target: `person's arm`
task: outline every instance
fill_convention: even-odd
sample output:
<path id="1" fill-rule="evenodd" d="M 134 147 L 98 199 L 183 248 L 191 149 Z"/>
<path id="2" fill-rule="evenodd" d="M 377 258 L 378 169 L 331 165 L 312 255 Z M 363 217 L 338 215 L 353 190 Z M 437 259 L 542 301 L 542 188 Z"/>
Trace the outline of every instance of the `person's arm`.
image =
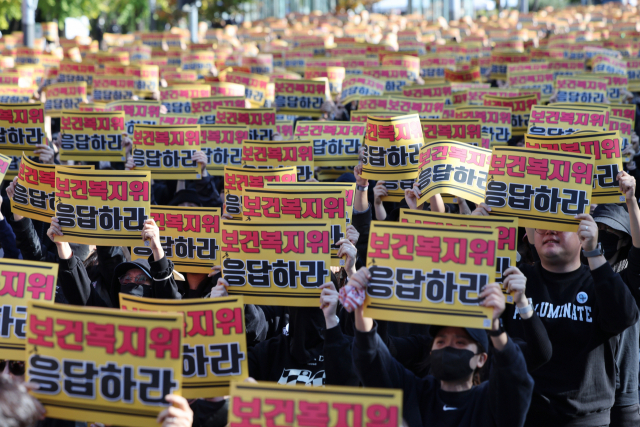
<path id="1" fill-rule="evenodd" d="M 364 212 L 369 209 L 368 195 L 368 191 L 369 181 L 361 177 L 362 171 L 362 165 L 360 162 L 354 169 L 354 174 L 356 181 L 357 186 L 354 198 L 354 212 Z M 358 187 L 365 188 L 364 190 L 358 188 Z"/>
<path id="2" fill-rule="evenodd" d="M 385 181 L 378 181 L 375 186 L 373 190 L 374 196 L 374 207 L 375 211 L 376 219 L 383 222 L 386 218 L 387 214 L 383 204 L 382 197 L 388 196 L 388 191 L 385 186 Z"/>
<path id="3" fill-rule="evenodd" d="M 168 299 L 182 299 L 176 282 L 173 276 L 174 264 L 165 255 L 160 242 L 160 235 L 158 227 L 153 219 L 147 219 L 142 230 L 142 239 L 149 242 L 152 253 L 149 257 L 150 270 L 152 277 L 153 294 L 155 298 Z"/>
<path id="4" fill-rule="evenodd" d="M 511 267 L 504 271 L 505 278 L 503 284 L 508 293 L 512 296 L 517 310 L 522 310 L 522 314 L 519 314 L 524 331 L 524 340 L 516 339 L 515 342 L 520 348 L 524 356 L 528 368 L 530 372 L 545 364 L 551 359 L 552 353 L 552 346 L 545 327 L 535 311 L 530 305 L 525 293 L 527 278 L 517 267 Z"/>
<path id="5" fill-rule="evenodd" d="M 68 243 L 64 242 L 55 242 L 59 256 L 59 263 L 58 283 L 65 297 L 69 303 L 73 305 L 84 306 L 91 305 L 93 288 L 91 285 L 91 281 L 81 260 L 76 256 L 74 256 Z M 63 236 L 58 220 L 54 216 L 47 234 L 52 241 L 55 236 Z"/>
<path id="6" fill-rule="evenodd" d="M 17 246 L 15 233 L 9 225 L 8 222 L 0 210 L 0 244 L 4 252 L 4 258 L 19 259 L 21 254 Z M 0 195 L 0 208 L 2 204 L 2 198 Z"/>
<path id="7" fill-rule="evenodd" d="M 525 359 L 519 347 L 512 340 L 507 339 L 502 349 L 494 349 L 491 353 L 493 358 L 491 365 L 488 388 L 490 409 L 497 427 L 504 427 L 523 426 L 531 401 L 534 384 L 532 377 L 528 374 Z"/>
<path id="8" fill-rule="evenodd" d="M 338 294 L 333 283 L 326 283 L 321 286 L 320 307 L 323 311 L 326 324 L 326 328 L 324 338 L 324 350 L 323 352 L 326 377 L 326 385 L 332 385 L 353 386 L 358 385 L 358 380 L 351 362 L 351 341 L 342 332 L 337 315 L 338 298 Z"/>
<path id="9" fill-rule="evenodd" d="M 121 247 L 117 246 L 97 246 L 96 248 L 98 260 L 97 266 L 102 284 L 111 284 L 112 282 L 114 272 L 116 267 L 121 263 L 126 261 L 126 257 L 124 255 Z"/>
<path id="10" fill-rule="evenodd" d="M 632 242 L 635 248 L 640 248 L 640 209 L 638 205 L 638 201 L 635 194 L 636 188 L 636 179 L 632 176 L 622 170 L 617 177 L 621 191 L 625 196 L 630 219 L 630 226 Z"/>
<path id="11" fill-rule="evenodd" d="M 615 272 L 603 256 L 588 257 L 589 265 L 594 282 L 594 289 L 596 297 L 593 303 L 597 312 L 596 322 L 602 330 L 613 335 L 617 335 L 637 322 L 639 317 L 638 307 L 633 296 L 619 274 Z M 575 217 L 581 220 L 578 233 L 584 251 L 591 251 L 596 249 L 598 240 L 598 231 L 597 224 L 589 214 L 582 214 Z"/>

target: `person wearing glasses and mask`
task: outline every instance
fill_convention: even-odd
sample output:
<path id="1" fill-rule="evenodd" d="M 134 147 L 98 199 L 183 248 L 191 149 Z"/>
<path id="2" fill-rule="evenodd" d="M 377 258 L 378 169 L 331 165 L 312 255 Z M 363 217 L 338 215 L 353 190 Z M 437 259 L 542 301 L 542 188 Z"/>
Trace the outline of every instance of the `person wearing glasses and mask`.
<path id="1" fill-rule="evenodd" d="M 91 282 L 83 264 L 79 258 L 73 254 L 71 247 L 65 242 L 55 242 L 59 257 L 59 283 L 66 298 L 73 305 L 107 307 L 119 307 L 119 292 L 139 296 L 166 299 L 181 299 L 174 276 L 173 264 L 165 255 L 159 239 L 159 230 L 153 219 L 147 219 L 144 224 L 142 232 L 142 239 L 149 242 L 152 253 L 147 260 L 125 261 L 116 266 L 110 284 Z M 55 236 L 63 236 L 57 217 L 54 217 L 47 233 L 53 242 Z"/>
<path id="2" fill-rule="evenodd" d="M 535 383 L 532 401 L 525 425 L 532 427 L 545 426 L 552 427 L 567 426 L 596 427 L 609 425 L 616 391 L 616 355 L 618 344 L 618 335 L 638 322 L 639 314 L 638 307 L 630 289 L 640 289 L 640 274 L 630 275 L 626 284 L 620 274 L 613 270 L 599 241 L 599 227 L 590 214 L 582 214 L 574 217 L 580 221 L 577 232 L 562 232 L 551 230 L 527 228 L 527 237 L 539 256 L 539 261 L 531 265 L 521 264 L 519 268 L 527 279 L 527 294 L 530 304 L 517 310 L 512 306 L 507 307 L 502 317 L 504 328 L 508 334 L 526 341 L 520 313 L 536 312 L 546 328 L 553 352 L 551 360 L 531 373 Z M 622 193 L 626 195 L 627 207 L 637 213 L 638 207 L 635 195 L 635 179 L 622 171 L 617 177 Z M 481 203 L 474 213 L 489 216 L 491 208 Z M 581 255 L 585 257 L 588 264 L 581 264 Z M 639 225 L 631 221 L 631 230 Z M 640 243 L 634 239 L 634 246 Z M 636 272 L 639 264 L 636 260 Z"/>

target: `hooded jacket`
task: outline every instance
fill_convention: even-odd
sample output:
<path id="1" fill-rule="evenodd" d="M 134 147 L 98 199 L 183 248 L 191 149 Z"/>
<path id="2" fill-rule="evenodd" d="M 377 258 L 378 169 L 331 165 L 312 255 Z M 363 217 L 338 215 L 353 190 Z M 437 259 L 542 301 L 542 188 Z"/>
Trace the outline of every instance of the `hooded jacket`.
<path id="1" fill-rule="evenodd" d="M 69 303 L 73 305 L 107 307 L 119 307 L 119 301 L 120 283 L 116 274 L 111 275 L 109 284 L 107 287 L 104 280 L 91 280 L 83 264 L 78 257 L 72 255 L 71 259 L 59 259 L 59 282 L 63 292 Z M 166 256 L 155 262 L 150 255 L 147 268 L 143 263 L 139 263 L 139 268 L 148 271 L 152 279 L 152 297 L 164 299 L 182 299 L 173 276 L 173 264 Z M 110 269 L 115 273 L 118 267 L 124 261 L 123 259 Z M 114 264 L 112 260 L 108 259 L 108 263 Z M 114 259 L 120 259 L 117 255 Z"/>

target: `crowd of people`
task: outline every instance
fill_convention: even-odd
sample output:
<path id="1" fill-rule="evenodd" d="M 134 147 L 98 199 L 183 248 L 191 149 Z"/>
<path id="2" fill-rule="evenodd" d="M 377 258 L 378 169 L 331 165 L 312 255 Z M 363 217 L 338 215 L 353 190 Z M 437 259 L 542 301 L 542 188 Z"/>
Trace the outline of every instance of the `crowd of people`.
<path id="1" fill-rule="evenodd" d="M 353 217 L 345 238 L 338 242 L 344 266 L 332 269 L 331 281 L 320 286 L 318 308 L 246 304 L 245 319 L 250 381 L 315 387 L 329 385 L 402 389 L 403 393 L 403 421 L 407 426 L 594 427 L 628 427 L 640 425 L 639 383 L 640 353 L 640 213 L 634 156 L 639 153 L 636 136 L 626 152 L 631 158 L 617 177 L 625 203 L 592 205 L 588 213 L 576 215 L 579 225 L 574 232 L 521 228 L 518 234 L 518 264 L 505 270 L 503 284 L 515 304 L 506 304 L 500 283 L 488 283 L 479 294 L 480 305 L 493 310 L 492 324 L 488 330 L 441 325 L 425 325 L 374 320 L 363 315 L 363 298 L 372 275 L 367 267 L 367 247 L 371 221 L 397 221 L 400 208 L 491 217 L 491 207 L 457 198 L 456 203 L 446 203 L 439 194 L 420 206 L 418 189 L 407 189 L 401 202 L 383 201 L 388 192 L 383 182 L 362 178 L 362 162 L 336 180 L 356 183 Z M 3 258 L 57 263 L 59 267 L 55 303 L 91 307 L 119 307 L 119 293 L 159 299 L 221 298 L 227 295 L 228 284 L 217 265 L 208 273 L 180 273 L 164 254 L 159 228 L 153 219 L 146 220 L 141 235 L 153 254 L 146 260 L 131 260 L 128 247 L 98 246 L 53 241 L 65 233 L 57 217 L 46 223 L 13 213 L 8 200 L 13 199 L 18 178 L 3 183 L 0 198 L 0 242 Z M 25 362 L 8 360 L 0 363 L 0 426 L 72 427 L 87 420 L 68 421 L 48 418 L 42 405 L 27 392 L 34 384 L 24 383 Z M 204 177 L 196 181 L 154 180 L 151 190 L 152 205 L 224 208 L 224 178 L 207 174 L 207 158 L 200 152 L 193 156 Z M 228 398 L 187 399 L 168 394 L 169 407 L 157 416 L 163 427 L 214 427 L 227 425 L 229 404 Z M 338 97 L 325 103 L 321 120 L 348 120 L 358 101 L 343 106 Z M 40 147 L 35 153 L 40 163 L 61 164 L 58 139 Z M 136 169 L 132 160 L 120 163 L 94 162 L 96 168 L 125 170 Z M 543 39 L 553 33 L 553 25 L 540 32 Z M 521 145 L 523 137 L 513 137 L 508 144 Z M 340 290 L 352 297 L 346 302 L 340 298 Z M 101 426 L 100 418 L 86 425 Z M 493 87 L 504 83 L 492 80 Z"/>

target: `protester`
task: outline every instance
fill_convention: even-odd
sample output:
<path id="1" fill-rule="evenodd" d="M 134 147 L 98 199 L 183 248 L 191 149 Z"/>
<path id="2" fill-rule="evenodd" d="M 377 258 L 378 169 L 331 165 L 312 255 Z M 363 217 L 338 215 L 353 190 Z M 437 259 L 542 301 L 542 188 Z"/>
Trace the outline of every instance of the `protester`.
<path id="1" fill-rule="evenodd" d="M 493 326 L 489 334 L 494 349 L 491 353 L 494 358 L 489 381 L 473 387 L 473 374 L 488 362 L 489 342 L 485 330 L 453 327 L 430 327 L 434 340 L 430 354 L 432 375 L 420 378 L 407 370 L 393 358 L 377 333 L 374 321 L 363 316 L 362 305 L 356 309 L 356 334 L 353 349 L 353 363 L 359 378 L 366 387 L 399 388 L 403 390 L 403 418 L 412 426 L 452 425 L 463 426 L 523 426 L 533 387 L 533 381 L 527 370 L 522 353 L 500 326 L 499 319 L 505 308 L 504 298 L 499 285 L 494 283 L 486 286 L 480 295 L 483 299 L 481 306 L 493 308 Z M 361 268 L 346 285 L 365 289 L 372 275 L 367 268 Z"/>
<path id="2" fill-rule="evenodd" d="M 528 240 L 533 244 L 540 259 L 535 265 L 521 265 L 520 269 L 526 275 L 531 306 L 543 321 L 553 347 L 553 354 L 550 361 L 531 373 L 535 381 L 533 397 L 525 426 L 547 425 L 554 426 L 600 426 L 609 424 L 611 408 L 614 403 L 616 384 L 615 354 L 618 341 L 617 335 L 636 324 L 639 317 L 638 308 L 629 288 L 637 290 L 640 286 L 637 273 L 631 275 L 628 289 L 619 273 L 613 271 L 598 244 L 598 226 L 589 214 L 576 215 L 580 222 L 578 233 L 536 229 L 527 229 Z M 511 307 L 507 307 L 502 318 L 505 330 L 511 335 L 526 340 L 520 315 Z M 622 171 L 618 176 L 621 192 L 625 194 L 628 208 L 637 212 L 638 206 L 635 197 L 635 180 Z M 474 213 L 489 215 L 492 209 L 482 203 Z M 588 265 L 581 264 L 580 252 L 588 259 Z M 634 260 L 630 251 L 630 265 L 638 265 L 639 260 Z"/>

